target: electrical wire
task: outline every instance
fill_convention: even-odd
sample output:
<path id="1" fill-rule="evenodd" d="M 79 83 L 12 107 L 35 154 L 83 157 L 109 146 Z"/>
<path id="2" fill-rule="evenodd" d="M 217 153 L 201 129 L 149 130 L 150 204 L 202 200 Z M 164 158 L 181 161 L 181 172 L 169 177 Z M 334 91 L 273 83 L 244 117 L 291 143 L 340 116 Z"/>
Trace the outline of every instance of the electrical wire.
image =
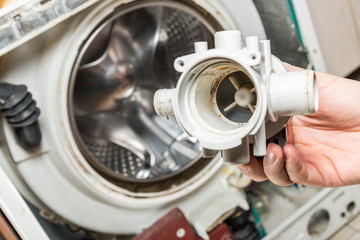
<path id="1" fill-rule="evenodd" d="M 266 231 L 262 223 L 259 212 L 258 211 L 256 208 L 256 205 L 250 195 L 248 193 L 248 200 L 250 204 L 251 208 L 251 211 L 253 216 L 259 232 L 259 237 L 262 238 L 266 236 Z"/>

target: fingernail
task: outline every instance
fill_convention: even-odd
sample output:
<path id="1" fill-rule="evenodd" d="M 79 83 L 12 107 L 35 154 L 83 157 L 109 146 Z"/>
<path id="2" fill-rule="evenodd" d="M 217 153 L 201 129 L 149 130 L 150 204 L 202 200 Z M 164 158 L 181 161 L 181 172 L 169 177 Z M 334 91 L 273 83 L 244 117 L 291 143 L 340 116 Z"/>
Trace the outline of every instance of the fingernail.
<path id="1" fill-rule="evenodd" d="M 266 155 L 265 159 L 268 163 L 272 164 L 277 160 L 277 156 L 275 154 L 271 153 L 267 155 Z"/>

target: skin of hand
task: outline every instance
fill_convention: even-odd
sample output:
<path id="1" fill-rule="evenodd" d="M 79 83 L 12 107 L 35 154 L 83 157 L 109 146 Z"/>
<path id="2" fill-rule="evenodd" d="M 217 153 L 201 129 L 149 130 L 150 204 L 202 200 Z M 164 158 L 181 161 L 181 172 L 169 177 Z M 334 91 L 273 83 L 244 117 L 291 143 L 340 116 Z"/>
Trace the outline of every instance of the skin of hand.
<path id="1" fill-rule="evenodd" d="M 316 72 L 316 76 L 319 90 L 319 109 L 317 113 L 309 116 L 296 116 L 291 119 L 293 127 L 294 140 L 294 144 L 286 144 L 283 149 L 279 146 L 275 144 L 269 144 L 267 148 L 267 155 L 262 159 L 251 157 L 251 161 L 247 164 L 239 165 L 239 169 L 247 176 L 258 182 L 264 181 L 268 179 L 276 185 L 285 186 L 297 183 L 310 186 L 325 187 L 336 187 L 356 184 L 360 184 L 360 82 L 342 78 L 323 73 Z M 289 71 L 298 71 L 302 69 L 287 65 Z"/>

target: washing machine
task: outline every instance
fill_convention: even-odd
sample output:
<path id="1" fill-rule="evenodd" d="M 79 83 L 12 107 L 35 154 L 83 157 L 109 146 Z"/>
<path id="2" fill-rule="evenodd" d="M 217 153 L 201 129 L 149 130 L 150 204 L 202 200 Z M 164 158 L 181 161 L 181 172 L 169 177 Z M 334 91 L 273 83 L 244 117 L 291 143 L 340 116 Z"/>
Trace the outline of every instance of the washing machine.
<path id="1" fill-rule="evenodd" d="M 40 210 L 41 214 L 52 221 L 69 225 L 75 228 L 102 234 L 127 236 L 138 234 L 150 226 L 159 218 L 177 206 L 202 238 L 207 238 L 207 233 L 237 207 L 245 210 L 249 208 L 244 191 L 230 182 L 229 177 L 242 177 L 236 166 L 224 165 L 220 156 L 209 159 L 202 158 L 201 149 L 196 140 L 184 134 L 173 118 L 163 119 L 155 114 L 152 103 L 153 94 L 157 89 L 174 87 L 179 76 L 172 66 L 176 57 L 193 52 L 193 43 L 197 41 L 209 41 L 209 47 L 213 47 L 213 34 L 217 31 L 227 29 L 240 29 L 244 36 L 255 35 L 265 38 L 265 31 L 253 1 L 215 0 L 113 0 L 109 1 L 99 1 L 24 43 L 1 57 L 1 81 L 24 87 L 27 96 L 19 100 L 32 102 L 32 108 L 36 109 L 35 134 L 19 134 L 19 126 L 4 117 L 1 123 L 1 165 L 24 197 Z M 61 3 L 54 11 L 66 8 L 72 1 L 41 1 L 43 5 Z M 23 15 L 16 18 L 19 22 L 27 16 Z M 22 102 L 25 109 L 30 106 Z"/>
<path id="2" fill-rule="evenodd" d="M 82 239 L 83 236 L 56 236 L 48 223 L 37 224 L 17 191 L 25 198 L 35 214 L 39 213 L 43 218 L 100 239 L 128 239 L 148 229 L 170 230 L 175 222 L 163 221 L 171 217 L 185 219 L 189 227 L 171 229 L 177 239 L 187 239 L 193 227 L 199 237 L 206 239 L 219 229 L 225 232 L 222 222 L 239 224 L 237 216 L 252 216 L 263 238 L 267 230 L 266 239 L 327 239 L 360 212 L 359 186 L 334 189 L 319 189 L 297 185 L 285 188 L 275 187 L 271 183 L 253 184 L 244 190 L 250 183 L 234 166 L 224 164 L 219 156 L 209 159 L 202 158 L 201 149 L 196 140 L 184 134 L 174 118 L 165 119 L 154 114 L 152 99 L 156 90 L 174 87 L 180 75 L 173 68 L 174 58 L 194 52 L 194 42 L 206 41 L 213 47 L 213 33 L 226 29 L 240 29 L 244 37 L 253 36 L 271 40 L 273 54 L 285 61 L 298 66 L 318 69 L 319 64 L 301 40 L 301 33 L 305 40 L 313 35 L 299 29 L 296 15 L 300 24 L 307 20 L 286 0 L 105 0 L 16 0 L 10 10 L 0 9 L 0 84 L 7 99 L 1 99 L 0 146 L 0 215 L 6 215 L 10 223 L 17 223 L 19 236 L 25 239 L 46 239 L 43 227 L 50 239 Z M 284 144 L 285 137 L 283 132 L 273 141 Z M 6 194 L 7 206 L 2 203 Z"/>

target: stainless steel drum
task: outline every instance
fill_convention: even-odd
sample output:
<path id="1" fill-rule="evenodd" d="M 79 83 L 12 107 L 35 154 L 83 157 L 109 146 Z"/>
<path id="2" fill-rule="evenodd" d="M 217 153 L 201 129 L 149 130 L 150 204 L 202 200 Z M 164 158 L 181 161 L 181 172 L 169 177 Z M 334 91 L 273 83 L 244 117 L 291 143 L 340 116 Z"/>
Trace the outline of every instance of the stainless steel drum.
<path id="1" fill-rule="evenodd" d="M 219 24 L 211 17 L 203 15 L 193 7 L 187 5 L 186 1 L 138 1 L 114 13 L 102 22 L 84 42 L 73 71 L 73 76 L 69 91 L 69 113 L 73 131 L 78 145 L 86 159 L 99 174 L 118 185 L 131 182 L 141 184 L 155 181 L 160 182 L 172 177 L 181 175 L 180 179 L 192 174 L 192 168 L 202 167 L 210 161 L 201 158 L 201 150 L 196 140 L 188 137 L 181 129 L 173 118 L 165 120 L 157 116 L 154 111 L 152 102 L 154 92 L 161 88 L 171 88 L 175 87 L 179 74 L 174 71 L 173 64 L 176 57 L 193 52 L 193 43 L 197 41 L 209 41 L 211 47 L 214 32 L 220 29 Z"/>

